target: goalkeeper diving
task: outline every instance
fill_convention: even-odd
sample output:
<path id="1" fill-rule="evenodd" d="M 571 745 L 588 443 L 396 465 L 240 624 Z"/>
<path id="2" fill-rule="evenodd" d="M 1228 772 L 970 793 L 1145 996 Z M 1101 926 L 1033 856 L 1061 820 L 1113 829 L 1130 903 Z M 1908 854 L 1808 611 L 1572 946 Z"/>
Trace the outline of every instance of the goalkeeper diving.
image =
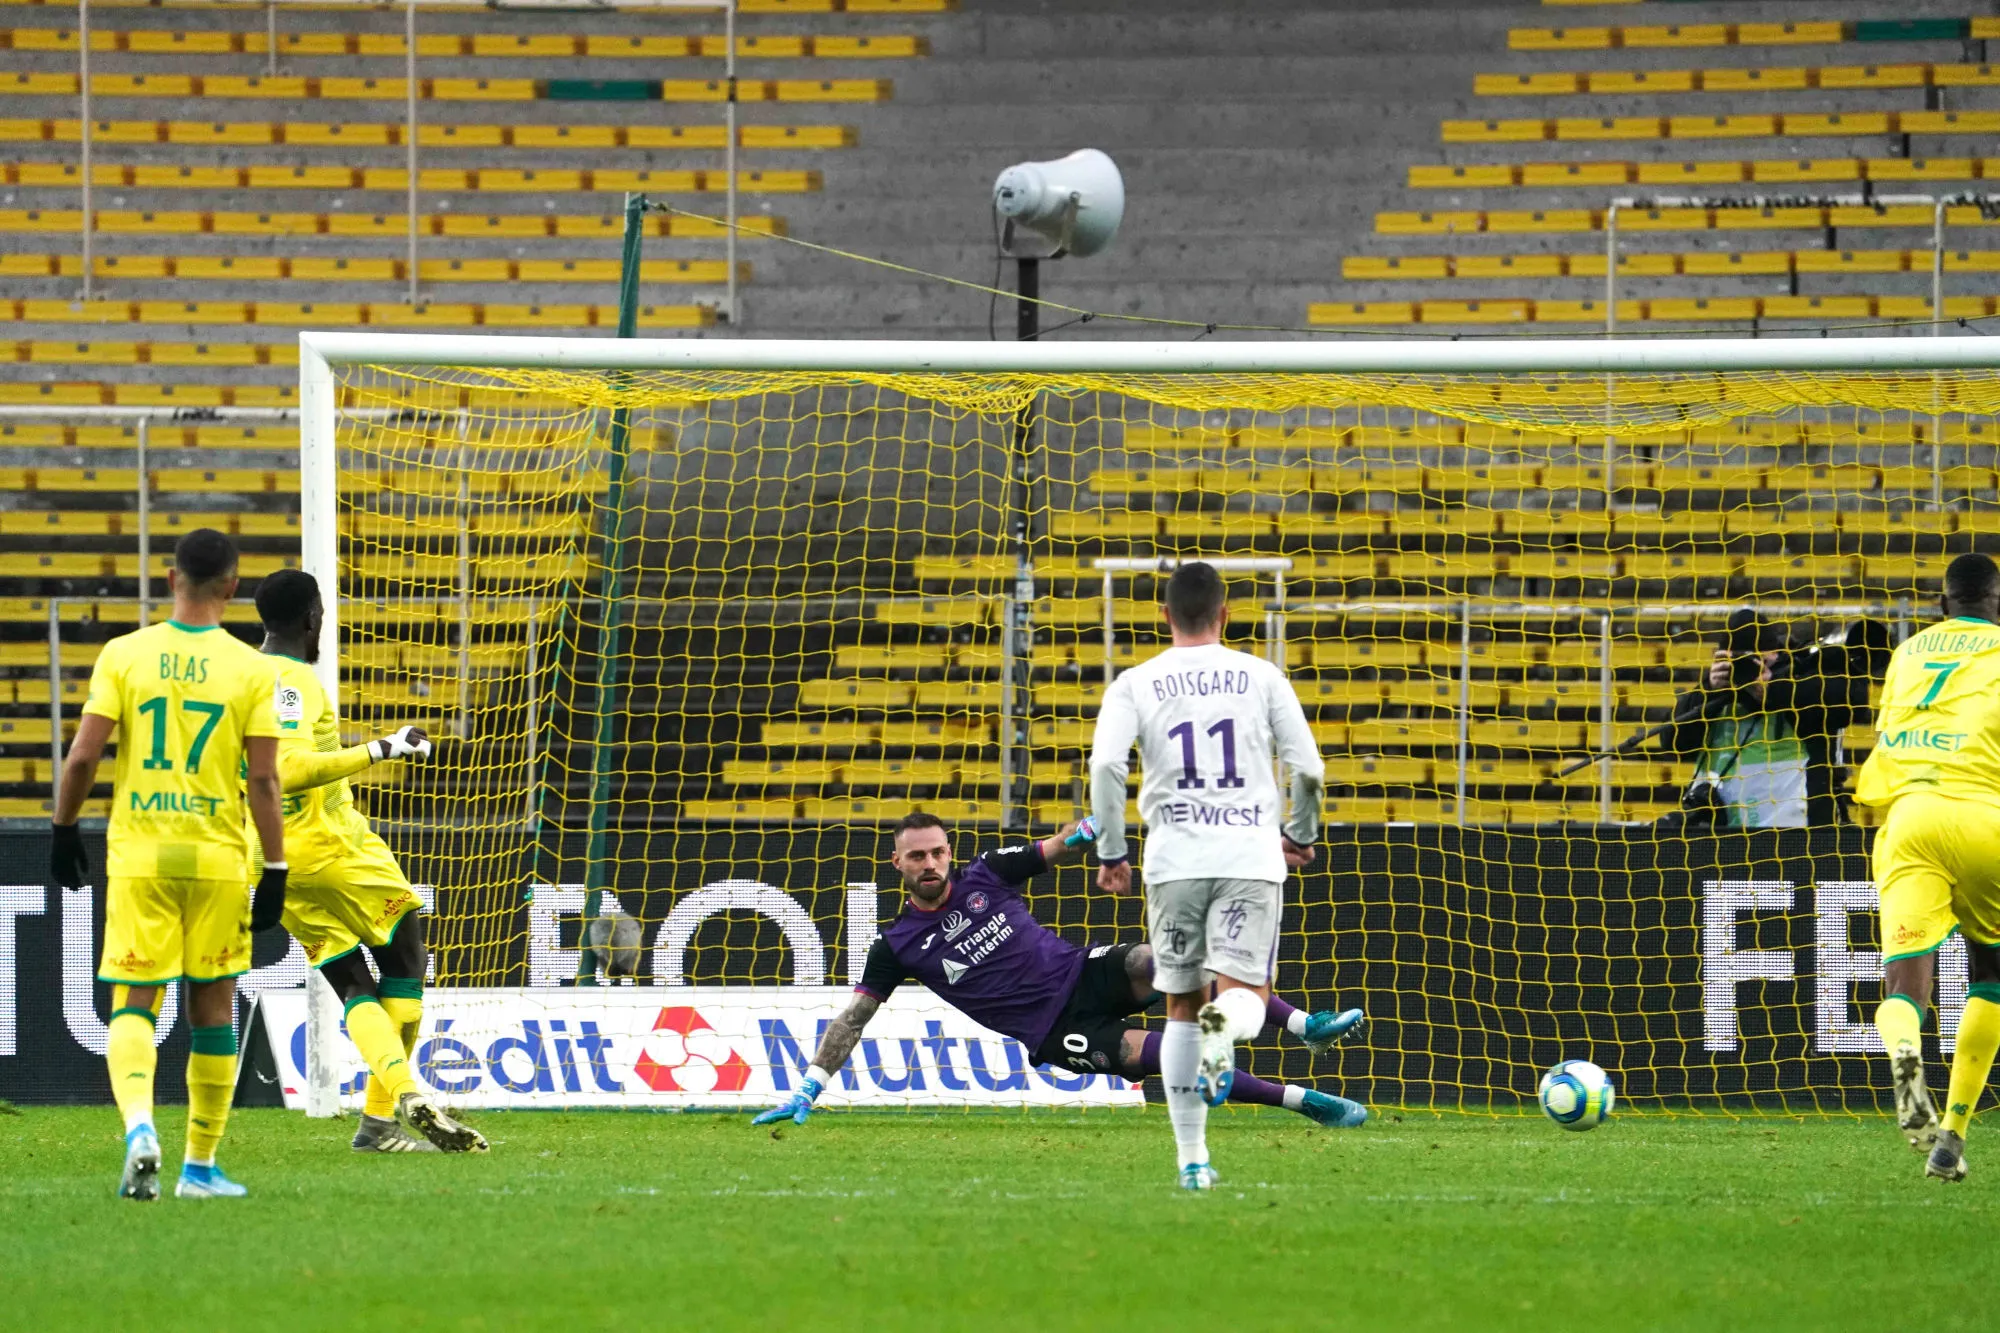
<path id="1" fill-rule="evenodd" d="M 428 957 L 420 902 L 391 851 L 354 807 L 349 777 L 381 761 L 428 759 L 433 745 L 421 729 L 410 725 L 365 744 L 342 748 L 335 711 L 310 664 L 317 660 L 324 606 L 313 576 L 288 568 L 263 579 L 255 601 L 266 634 L 261 651 L 278 660 L 277 714 L 285 844 L 290 867 L 282 923 L 344 1004 L 346 1030 L 370 1068 L 363 1113 L 351 1146 L 356 1152 L 487 1151 L 483 1135 L 449 1115 L 416 1081 L 409 1061 L 421 1026 L 423 987 Z M 379 982 L 361 956 L 363 946 L 374 961 Z"/>
<path id="2" fill-rule="evenodd" d="M 1078 858 L 1097 835 L 1089 819 L 1067 827 L 1054 837 L 995 849 L 955 870 L 949 833 L 936 816 L 913 812 L 896 826 L 891 862 L 904 880 L 905 907 L 872 944 L 851 1003 L 827 1028 L 797 1094 L 754 1118 L 757 1126 L 788 1119 L 804 1125 L 818 1097 L 847 1062 L 868 1022 L 900 984 L 913 979 L 983 1026 L 1021 1043 L 1032 1063 L 1139 1079 L 1159 1073 L 1160 1035 L 1126 1021 L 1160 999 L 1153 985 L 1153 950 L 1143 943 L 1080 948 L 1045 928 L 1030 913 L 1018 887 L 1053 865 Z M 1238 1071 L 1228 1100 L 1283 1107 L 1328 1127 L 1356 1127 L 1368 1117 L 1360 1103 L 1311 1089 L 1268 1082 Z M 1362 1011 L 1306 1013 L 1273 996 L 1266 1018 L 1320 1053 L 1362 1028 Z"/>

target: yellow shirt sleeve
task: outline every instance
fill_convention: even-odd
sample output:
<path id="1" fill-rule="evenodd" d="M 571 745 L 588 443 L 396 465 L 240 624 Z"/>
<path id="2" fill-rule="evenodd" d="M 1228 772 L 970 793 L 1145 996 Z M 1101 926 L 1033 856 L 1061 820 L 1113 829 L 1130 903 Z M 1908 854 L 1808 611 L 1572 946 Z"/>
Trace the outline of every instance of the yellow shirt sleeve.
<path id="1" fill-rule="evenodd" d="M 286 744 L 280 750 L 280 773 L 283 791 L 289 794 L 328 785 L 371 767 L 373 756 L 368 744 L 359 745 L 328 753 L 314 751 L 302 745 Z"/>
<path id="2" fill-rule="evenodd" d="M 115 723 L 123 721 L 123 666 L 126 655 L 119 640 L 114 640 L 102 649 L 93 667 L 83 712 L 106 717 Z"/>

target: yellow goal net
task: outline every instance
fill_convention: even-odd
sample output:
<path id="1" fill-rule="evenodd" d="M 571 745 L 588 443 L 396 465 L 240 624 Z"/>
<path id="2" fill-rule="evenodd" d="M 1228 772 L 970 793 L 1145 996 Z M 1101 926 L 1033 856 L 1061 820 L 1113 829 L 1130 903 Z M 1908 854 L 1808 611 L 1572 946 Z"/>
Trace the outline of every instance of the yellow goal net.
<path id="1" fill-rule="evenodd" d="M 1871 746 L 1871 683 L 1888 648 L 1934 618 L 1943 565 L 2000 537 L 2000 365 L 1980 339 L 1725 344 L 1412 347 L 1337 347 L 1112 349 L 858 345 L 616 344 L 352 336 L 307 359 L 306 558 L 337 583 L 340 705 L 350 727 L 418 720 L 443 739 L 432 767 L 376 771 L 365 806 L 434 898 L 437 986 L 771 986 L 852 980 L 875 924 L 901 908 L 885 830 L 913 809 L 943 817 L 962 861 L 1018 832 L 1047 833 L 1088 809 L 1084 763 L 1104 683 L 1164 645 L 1158 591 L 1177 561 L 1226 561 L 1230 642 L 1286 666 L 1327 759 L 1327 832 L 1318 863 L 1290 883 L 1276 988 L 1302 1007 L 1367 1007 L 1370 1040 L 1312 1064 L 1295 1043 L 1256 1052 L 1259 1071 L 1325 1078 L 1376 1100 L 1470 1108 L 1515 1104 L 1557 1058 L 1595 1058 L 1639 1105 L 1876 1105 L 1867 1023 L 1882 965 L 1868 865 L 1870 813 L 1850 800 L 1853 773 Z M 1040 919 L 1081 944 L 1142 939 L 1141 912 L 1071 866 L 1031 886 Z M 1945 1042 L 1964 991 L 1956 944 L 1942 958 Z M 677 906 L 721 885 L 707 916 L 674 925 Z M 757 908 L 766 889 L 797 904 L 797 918 Z"/>

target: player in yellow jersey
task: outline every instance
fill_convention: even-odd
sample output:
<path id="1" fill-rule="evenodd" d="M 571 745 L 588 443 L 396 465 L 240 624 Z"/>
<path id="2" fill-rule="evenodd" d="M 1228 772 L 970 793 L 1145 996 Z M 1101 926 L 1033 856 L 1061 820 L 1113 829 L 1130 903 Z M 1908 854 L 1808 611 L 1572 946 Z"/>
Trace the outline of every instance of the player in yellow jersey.
<path id="1" fill-rule="evenodd" d="M 419 1033 L 427 954 L 420 902 L 388 846 L 354 807 L 348 776 L 387 759 L 427 759 L 433 747 L 420 729 L 408 726 L 363 745 L 341 747 L 335 710 L 314 672 L 324 610 L 315 579 L 300 570 L 281 570 L 262 580 L 255 600 L 266 632 L 262 651 L 279 665 L 278 711 L 286 845 L 291 868 L 283 923 L 344 1003 L 347 1030 L 371 1069 L 363 1115 L 352 1145 L 358 1151 L 486 1151 L 486 1139 L 448 1114 L 416 1083 L 409 1060 Z M 376 964 L 378 982 L 360 955 L 364 945 Z"/>
<path id="2" fill-rule="evenodd" d="M 1886 994 L 1875 1021 L 1893 1063 L 1899 1124 L 1914 1147 L 1927 1151 L 1926 1174 L 1957 1181 L 1966 1175 L 1963 1136 L 2000 1044 L 2000 567 L 1982 553 L 1954 558 L 1945 573 L 1942 621 L 1915 634 L 1895 651 L 1884 681 L 1877 742 L 1858 777 L 1856 798 L 1886 814 L 1873 848 L 1874 873 L 1880 894 Z M 1923 1080 L 1921 1031 L 1935 975 L 1935 953 L 1955 929 L 1963 929 L 1971 962 L 1970 996 L 1959 1029 L 1945 1112 L 1940 1125 Z"/>
<path id="3" fill-rule="evenodd" d="M 276 673 L 270 661 L 220 627 L 221 615 L 237 587 L 237 551 L 226 535 L 202 528 L 180 538 L 170 573 L 173 619 L 109 641 L 95 664 L 81 720 L 61 775 L 54 811 L 52 871 L 57 884 L 76 888 L 90 873 L 76 821 L 114 731 L 119 739 L 107 843 L 106 927 L 98 978 L 113 985 L 106 1063 L 127 1136 L 120 1197 L 157 1200 L 161 1150 L 153 1122 L 156 1023 L 166 986 L 185 979 L 193 1043 L 187 1066 L 189 1113 L 178 1197 L 237 1197 L 247 1192 L 214 1164 L 234 1090 L 237 1056 L 234 1010 L 235 979 L 251 967 L 251 931 L 276 926 L 283 906 L 286 870 L 277 761 Z M 245 803 L 265 859 L 254 897 L 250 890 Z"/>

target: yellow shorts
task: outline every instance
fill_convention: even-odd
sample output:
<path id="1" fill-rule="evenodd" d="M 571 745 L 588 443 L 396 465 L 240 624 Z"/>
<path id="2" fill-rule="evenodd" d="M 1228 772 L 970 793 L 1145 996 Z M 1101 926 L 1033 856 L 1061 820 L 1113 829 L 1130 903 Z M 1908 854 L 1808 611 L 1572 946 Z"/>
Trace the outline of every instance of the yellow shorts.
<path id="1" fill-rule="evenodd" d="M 250 886 L 242 881 L 112 876 L 108 881 L 105 937 L 98 976 L 101 981 L 135 985 L 159 985 L 182 979 L 204 982 L 243 975 L 251 966 Z"/>
<path id="2" fill-rule="evenodd" d="M 1932 794 L 1913 794 L 1898 798 L 1874 844 L 1873 867 L 1880 894 L 1883 947 L 1886 962 L 1920 955 L 1937 950 L 1957 927 L 1977 943 L 2000 943 L 2000 807 Z"/>
<path id="3" fill-rule="evenodd" d="M 317 968 L 363 944 L 379 946 L 387 943 L 404 916 L 420 907 L 420 901 L 387 845 L 370 831 L 353 851 L 311 872 L 289 876 L 283 924 L 304 950 L 310 965 Z"/>

